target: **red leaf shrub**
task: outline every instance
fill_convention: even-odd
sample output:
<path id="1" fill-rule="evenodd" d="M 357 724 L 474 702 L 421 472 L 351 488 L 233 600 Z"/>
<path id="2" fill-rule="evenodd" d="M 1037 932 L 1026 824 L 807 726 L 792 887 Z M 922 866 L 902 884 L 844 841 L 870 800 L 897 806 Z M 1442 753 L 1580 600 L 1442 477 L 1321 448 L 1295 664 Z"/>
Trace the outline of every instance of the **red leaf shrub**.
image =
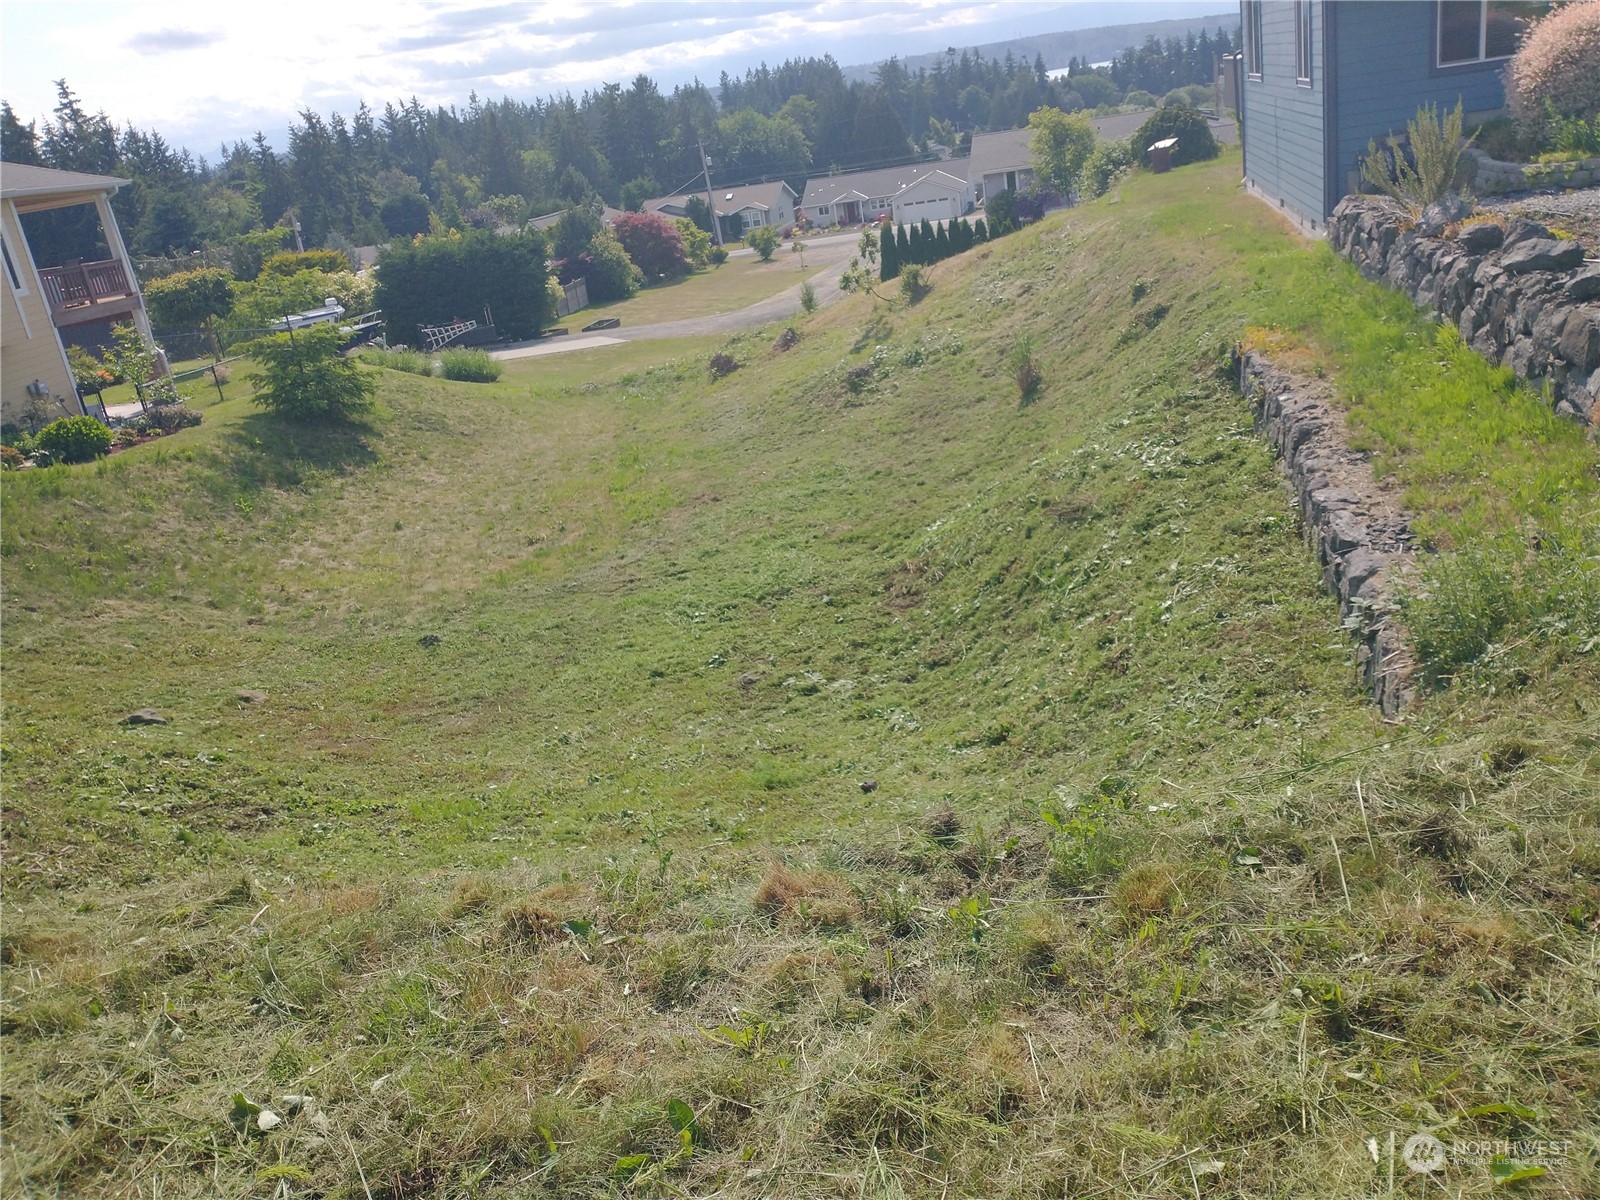
<path id="1" fill-rule="evenodd" d="M 687 274 L 691 267 L 681 234 L 673 223 L 655 213 L 633 212 L 620 215 L 613 222 L 612 228 L 631 260 L 650 280 Z"/>

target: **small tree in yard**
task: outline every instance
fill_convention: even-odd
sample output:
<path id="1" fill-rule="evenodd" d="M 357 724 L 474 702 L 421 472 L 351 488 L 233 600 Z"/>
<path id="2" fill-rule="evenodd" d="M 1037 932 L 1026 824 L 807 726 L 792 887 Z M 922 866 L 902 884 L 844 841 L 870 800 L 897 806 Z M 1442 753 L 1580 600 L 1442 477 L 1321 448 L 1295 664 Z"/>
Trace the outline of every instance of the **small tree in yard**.
<path id="1" fill-rule="evenodd" d="M 1068 193 L 1075 185 L 1084 163 L 1095 149 L 1096 135 L 1087 115 L 1082 113 L 1067 114 L 1058 109 L 1045 107 L 1032 112 L 1028 119 L 1031 135 L 1032 158 L 1037 177 L 1058 191 Z"/>
<path id="2" fill-rule="evenodd" d="M 628 256 L 650 281 L 663 277 L 674 278 L 689 273 L 691 266 L 680 231 L 667 219 L 653 213 L 627 212 L 614 219 L 612 228 Z"/>
<path id="3" fill-rule="evenodd" d="M 745 240 L 747 245 L 755 250 L 762 262 L 770 262 L 780 242 L 779 235 L 773 227 L 764 225 L 756 228 L 747 234 Z"/>
<path id="4" fill-rule="evenodd" d="M 221 360 L 221 350 L 215 331 L 215 320 L 228 316 L 233 308 L 234 300 L 231 273 L 221 269 L 203 269 L 179 273 L 152 281 L 144 286 L 143 293 L 150 315 L 157 325 L 188 329 L 204 328 L 212 345 L 214 359 Z"/>
<path id="5" fill-rule="evenodd" d="M 355 362 L 339 352 L 345 335 L 334 325 L 318 325 L 253 341 L 248 352 L 263 367 L 257 379 L 254 402 L 269 411 L 292 420 L 346 420 L 372 410 L 375 386 Z"/>

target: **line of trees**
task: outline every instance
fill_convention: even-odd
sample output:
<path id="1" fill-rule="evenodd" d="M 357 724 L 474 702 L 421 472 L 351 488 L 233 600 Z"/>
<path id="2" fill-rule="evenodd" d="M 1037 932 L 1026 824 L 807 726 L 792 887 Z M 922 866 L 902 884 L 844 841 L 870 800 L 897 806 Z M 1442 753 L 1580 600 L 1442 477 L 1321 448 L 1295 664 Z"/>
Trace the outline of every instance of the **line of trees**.
<path id="1" fill-rule="evenodd" d="M 303 110 L 289 127 L 287 148 L 276 152 L 263 132 L 222 145 L 212 158 L 173 146 L 158 132 L 118 126 L 103 112 L 91 112 L 62 79 L 55 110 L 44 122 L 22 122 L 8 103 L 0 102 L 0 160 L 131 178 L 111 202 L 133 254 L 177 257 L 297 220 L 306 246 L 362 246 L 444 229 L 497 228 L 599 197 L 616 206 L 636 210 L 646 198 L 691 187 L 700 171 L 700 142 L 708 147 L 719 186 L 782 177 L 798 190 L 813 173 L 912 161 L 938 143 L 960 149 L 965 131 L 1018 127 L 1039 107 L 1072 110 L 1120 101 L 1130 87 L 1158 91 L 1210 79 L 1211 57 L 1238 39 L 1221 29 L 1215 35 L 1130 48 L 1108 70 L 1074 62 L 1067 78 L 1051 79 L 1043 62 L 952 53 L 912 73 L 895 57 L 879 65 L 871 82 L 848 81 L 832 56 L 799 58 L 721 78 L 715 90 L 697 81 L 663 93 L 649 76 L 531 102 L 470 98 L 466 107 L 426 107 L 414 98 L 374 110 L 363 104 L 349 117 Z M 29 238 L 45 264 L 102 252 L 92 212 L 80 209 L 29 217 Z"/>

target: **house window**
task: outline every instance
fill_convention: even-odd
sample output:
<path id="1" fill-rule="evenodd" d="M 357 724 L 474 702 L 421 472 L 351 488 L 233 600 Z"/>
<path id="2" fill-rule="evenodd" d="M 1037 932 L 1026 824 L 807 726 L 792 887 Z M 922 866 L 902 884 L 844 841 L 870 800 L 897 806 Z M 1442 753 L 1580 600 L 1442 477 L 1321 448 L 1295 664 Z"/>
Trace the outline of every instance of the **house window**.
<path id="1" fill-rule="evenodd" d="M 1439 0 L 1437 62 L 1441 66 L 1490 61 L 1507 58 L 1514 54 L 1528 26 L 1548 10 L 1549 4 L 1511 0 Z"/>
<path id="2" fill-rule="evenodd" d="M 4 265 L 10 284 L 14 293 L 19 296 L 28 294 L 28 290 L 23 284 L 11 256 L 8 244 L 0 237 L 0 255 L 3 255 Z"/>
<path id="3" fill-rule="evenodd" d="M 1296 59 L 1296 81 L 1299 85 L 1310 86 L 1312 65 L 1312 6 L 1309 0 L 1297 0 L 1295 5 Z"/>
<path id="4" fill-rule="evenodd" d="M 1243 27 L 1247 73 L 1250 78 L 1260 80 L 1263 76 L 1262 17 L 1262 0 L 1245 0 Z"/>

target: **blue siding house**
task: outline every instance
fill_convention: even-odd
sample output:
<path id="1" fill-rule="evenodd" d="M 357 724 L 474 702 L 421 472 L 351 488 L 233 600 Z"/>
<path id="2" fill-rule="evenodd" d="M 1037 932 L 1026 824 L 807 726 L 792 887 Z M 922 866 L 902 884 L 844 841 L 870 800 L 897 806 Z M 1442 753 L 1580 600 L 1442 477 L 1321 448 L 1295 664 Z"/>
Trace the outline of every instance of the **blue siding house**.
<path id="1" fill-rule="evenodd" d="M 1360 161 L 1371 139 L 1402 132 L 1421 106 L 1433 102 L 1444 112 L 1462 102 L 1469 125 L 1500 110 L 1505 103 L 1501 72 L 1529 22 L 1548 8 L 1547 4 L 1469 0 L 1244 0 L 1240 7 L 1244 41 L 1240 109 L 1245 181 L 1254 191 L 1302 225 L 1319 232 L 1341 197 L 1359 189 Z"/>

